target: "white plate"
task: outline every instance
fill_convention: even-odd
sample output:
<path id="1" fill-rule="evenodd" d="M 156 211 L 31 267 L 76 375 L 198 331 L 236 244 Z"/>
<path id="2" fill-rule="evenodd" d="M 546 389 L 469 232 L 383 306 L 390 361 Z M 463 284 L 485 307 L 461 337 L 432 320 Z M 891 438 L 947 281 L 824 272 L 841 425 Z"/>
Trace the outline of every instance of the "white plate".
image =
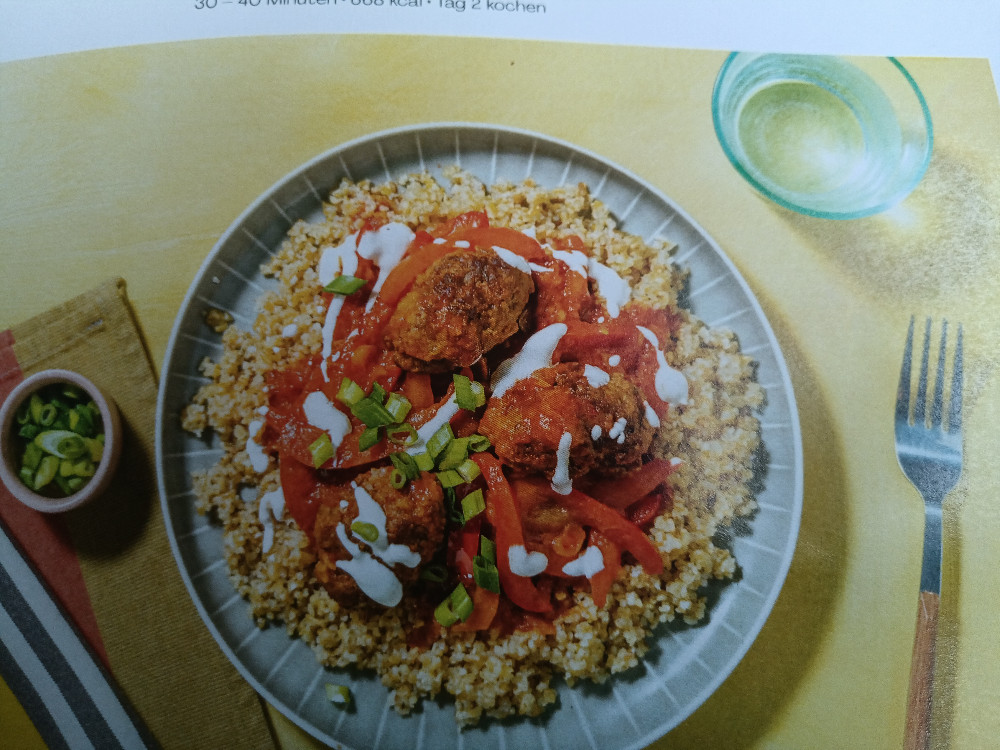
<path id="1" fill-rule="evenodd" d="M 704 702 L 735 667 L 755 639 L 780 591 L 796 544 L 802 501 L 802 453 L 797 412 L 785 363 L 769 323 L 742 277 L 714 241 L 676 205 L 646 182 L 594 154 L 543 135 L 485 125 L 451 123 L 414 126 L 375 134 L 337 147 L 297 169 L 268 190 L 233 223 L 204 262 L 183 302 L 166 353 L 157 412 L 157 472 L 168 534 L 183 577 L 208 628 L 239 671 L 263 697 L 319 740 L 358 750 L 377 747 L 381 750 L 473 746 L 477 748 L 641 748 L 669 731 Z M 458 735 L 450 701 L 428 701 L 411 717 L 400 717 L 391 708 L 391 697 L 375 676 L 322 670 L 306 643 L 290 639 L 280 626 L 258 631 L 229 581 L 222 557 L 221 531 L 194 512 L 190 472 L 213 464 L 220 451 L 180 430 L 179 413 L 203 381 L 196 366 L 205 356 L 220 357 L 220 342 L 206 335 L 202 315 L 207 306 L 231 311 L 240 327 L 248 327 L 256 314 L 256 300 L 270 284 L 257 269 L 279 246 L 295 219 L 318 219 L 321 201 L 342 179 L 388 181 L 425 168 L 434 174 L 455 162 L 485 181 L 533 179 L 545 188 L 582 181 L 614 212 L 622 229 L 650 240 L 666 238 L 678 246 L 677 261 L 691 270 L 689 304 L 696 315 L 710 324 L 733 328 L 744 350 L 759 362 L 758 379 L 768 394 L 761 427 L 767 460 L 759 511 L 750 523 L 751 535 L 734 537 L 731 544 L 743 574 L 739 581 L 712 589 L 710 614 L 700 626 L 673 625 L 657 633 L 656 644 L 640 667 L 604 686 L 559 687 L 560 699 L 554 710 L 537 720 L 492 721 Z M 352 712 L 339 712 L 324 696 L 324 682 L 349 683 L 357 708 Z"/>

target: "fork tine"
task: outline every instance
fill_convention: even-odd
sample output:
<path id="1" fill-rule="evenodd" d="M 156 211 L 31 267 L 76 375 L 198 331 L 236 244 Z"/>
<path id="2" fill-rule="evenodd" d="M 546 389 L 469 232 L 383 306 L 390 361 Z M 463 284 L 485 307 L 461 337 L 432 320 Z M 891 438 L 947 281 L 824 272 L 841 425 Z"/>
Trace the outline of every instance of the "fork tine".
<path id="1" fill-rule="evenodd" d="M 953 372 L 949 410 L 949 433 L 957 433 L 961 431 L 962 425 L 963 379 L 963 335 L 961 323 L 958 326 L 953 368 Z"/>
<path id="2" fill-rule="evenodd" d="M 947 320 L 943 320 L 942 323 L 935 382 L 930 418 L 930 427 L 935 429 L 941 427 L 943 416 L 943 396 L 945 373 L 945 365 L 947 334 Z"/>
<path id="3" fill-rule="evenodd" d="M 897 393 L 895 417 L 897 421 L 909 421 L 910 388 L 912 361 L 912 348 L 914 329 L 914 316 L 911 316 L 906 339 Z"/>
<path id="4" fill-rule="evenodd" d="M 929 356 L 931 325 L 931 321 L 928 317 L 925 326 L 924 338 L 921 361 L 921 367 L 918 379 L 918 385 L 915 403 L 913 413 L 913 423 L 918 424 L 924 423 L 926 418 L 926 408 L 928 377 Z"/>

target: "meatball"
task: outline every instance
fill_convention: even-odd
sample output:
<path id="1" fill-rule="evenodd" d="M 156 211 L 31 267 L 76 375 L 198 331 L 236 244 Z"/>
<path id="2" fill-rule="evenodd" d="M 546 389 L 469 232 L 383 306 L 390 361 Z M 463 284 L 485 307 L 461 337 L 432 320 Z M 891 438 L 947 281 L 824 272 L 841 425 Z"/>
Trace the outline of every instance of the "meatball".
<path id="1" fill-rule="evenodd" d="M 354 481 L 328 496 L 318 510 L 314 527 L 314 541 L 318 558 L 314 570 L 315 577 L 340 604 L 354 606 L 370 599 L 354 576 L 338 564 L 353 560 L 355 554 L 344 545 L 341 535 L 364 555 L 371 555 L 384 567 L 389 568 L 403 586 L 418 578 L 420 566 L 432 559 L 443 542 L 446 520 L 441 485 L 429 475 L 408 483 L 403 489 L 395 489 L 391 484 L 392 467 L 381 467 L 358 476 Z M 369 541 L 352 532 L 352 524 L 359 520 L 367 523 L 373 521 L 376 528 L 384 524 L 384 539 Z M 379 513 L 375 506 L 384 514 L 384 522 L 377 518 Z"/>
<path id="2" fill-rule="evenodd" d="M 386 346 L 393 351 L 397 364 L 405 370 L 425 372 L 441 372 L 474 364 L 484 354 L 517 332 L 534 285 L 530 275 L 506 262 L 492 249 L 459 250 L 446 254 L 417 278 L 409 292 L 401 299 L 386 327 Z"/>
<path id="3" fill-rule="evenodd" d="M 610 373 L 578 363 L 568 362 L 544 368 L 512 385 L 501 397 L 490 400 L 479 427 L 480 431 L 490 439 L 499 457 L 514 468 L 527 473 L 542 473 L 551 478 L 557 469 L 560 444 L 568 440 L 568 474 L 570 478 L 591 474 L 598 476 L 618 476 L 636 468 L 649 448 L 654 434 L 654 429 L 647 420 L 643 398 L 638 388 L 619 372 Z"/>

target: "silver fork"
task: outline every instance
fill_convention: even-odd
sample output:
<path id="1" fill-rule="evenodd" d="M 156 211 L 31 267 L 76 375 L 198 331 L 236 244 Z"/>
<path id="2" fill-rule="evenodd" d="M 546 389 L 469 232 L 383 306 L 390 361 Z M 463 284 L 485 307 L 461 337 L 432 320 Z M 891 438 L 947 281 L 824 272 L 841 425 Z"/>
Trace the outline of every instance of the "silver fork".
<path id="1" fill-rule="evenodd" d="M 930 744 L 936 638 L 941 586 L 942 552 L 942 506 L 944 498 L 955 486 L 962 469 L 962 432 L 961 427 L 963 364 L 962 328 L 959 324 L 954 351 L 947 414 L 944 409 L 947 331 L 947 321 L 942 322 L 936 369 L 936 377 L 928 413 L 928 376 L 931 342 L 931 320 L 927 318 L 915 397 L 911 406 L 911 380 L 914 322 L 912 317 L 907 335 L 897 395 L 895 415 L 895 444 L 898 461 L 904 473 L 923 496 L 925 505 L 925 527 L 921 584 L 910 676 L 905 748 L 927 748 Z"/>

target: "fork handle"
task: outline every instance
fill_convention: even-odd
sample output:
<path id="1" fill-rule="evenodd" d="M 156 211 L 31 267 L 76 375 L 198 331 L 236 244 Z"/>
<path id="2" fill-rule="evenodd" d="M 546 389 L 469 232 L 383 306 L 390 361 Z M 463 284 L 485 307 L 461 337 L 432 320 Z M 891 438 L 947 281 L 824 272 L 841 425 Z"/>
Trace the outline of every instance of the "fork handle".
<path id="1" fill-rule="evenodd" d="M 905 740 L 905 750 L 925 750 L 930 747 L 933 684 L 936 650 L 936 638 L 938 627 L 939 595 L 929 591 L 920 591 L 916 628 L 911 664 Z"/>

